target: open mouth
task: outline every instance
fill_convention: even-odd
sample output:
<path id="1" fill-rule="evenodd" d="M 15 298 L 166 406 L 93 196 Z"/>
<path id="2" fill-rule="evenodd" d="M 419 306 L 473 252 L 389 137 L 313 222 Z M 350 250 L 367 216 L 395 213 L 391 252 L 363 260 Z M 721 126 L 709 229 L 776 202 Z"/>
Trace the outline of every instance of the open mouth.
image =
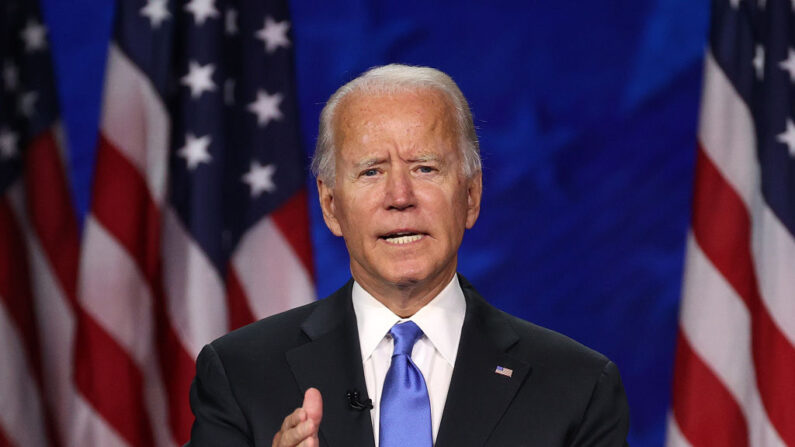
<path id="1" fill-rule="evenodd" d="M 391 244 L 401 245 L 403 244 L 407 244 L 418 241 L 424 237 L 425 235 L 421 233 L 413 232 L 395 232 L 397 233 L 392 233 L 381 236 L 380 238 Z"/>

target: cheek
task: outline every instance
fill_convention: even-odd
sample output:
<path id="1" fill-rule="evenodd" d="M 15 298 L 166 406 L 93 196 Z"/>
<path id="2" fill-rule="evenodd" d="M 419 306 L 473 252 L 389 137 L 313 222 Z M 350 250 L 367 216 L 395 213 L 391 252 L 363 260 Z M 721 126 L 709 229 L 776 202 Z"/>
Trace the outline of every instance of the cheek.
<path id="1" fill-rule="evenodd" d="M 451 209 L 450 214 L 458 217 L 466 215 L 468 204 L 468 195 L 466 189 L 459 185 L 451 191 L 447 191 L 447 198 Z"/>
<path id="2" fill-rule="evenodd" d="M 345 200 L 337 203 L 337 210 L 336 215 L 346 233 L 355 234 L 363 232 L 364 230 L 374 218 L 374 214 L 377 210 L 376 202 L 371 194 L 361 194 L 361 191 L 356 191 L 346 195 Z"/>
<path id="3" fill-rule="evenodd" d="M 459 233 L 463 233 L 467 212 L 467 201 L 466 194 L 460 194 L 457 192 L 440 190 L 438 187 L 432 193 L 424 195 L 422 200 L 426 205 L 423 209 L 425 220 L 437 228 L 437 232 L 441 231 L 448 234 L 449 237 L 455 239 Z"/>

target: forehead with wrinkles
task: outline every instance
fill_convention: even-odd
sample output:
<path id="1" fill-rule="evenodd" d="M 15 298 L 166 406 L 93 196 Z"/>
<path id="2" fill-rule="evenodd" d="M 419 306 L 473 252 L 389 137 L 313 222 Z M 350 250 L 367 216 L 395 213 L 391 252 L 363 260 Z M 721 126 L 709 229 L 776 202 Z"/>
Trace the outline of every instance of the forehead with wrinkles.
<path id="1" fill-rule="evenodd" d="M 431 147 L 410 147 L 429 138 L 446 141 L 450 146 L 455 146 L 457 129 L 452 107 L 443 93 L 430 89 L 415 89 L 406 91 L 378 94 L 357 92 L 345 97 L 339 105 L 338 112 L 333 123 L 335 127 L 335 146 L 339 150 L 338 154 L 347 159 L 353 151 L 360 160 L 355 160 L 356 164 L 365 163 L 378 156 L 377 152 L 386 148 L 378 146 L 384 144 L 401 144 L 410 146 L 401 148 L 416 152 L 410 156 L 418 160 L 441 158 Z M 397 141 L 382 141 L 388 137 Z"/>

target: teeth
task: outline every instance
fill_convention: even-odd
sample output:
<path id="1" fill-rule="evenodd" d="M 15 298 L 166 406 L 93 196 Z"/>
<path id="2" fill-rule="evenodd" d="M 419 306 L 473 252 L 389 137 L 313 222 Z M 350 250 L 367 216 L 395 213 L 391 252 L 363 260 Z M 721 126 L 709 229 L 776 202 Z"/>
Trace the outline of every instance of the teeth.
<path id="1" fill-rule="evenodd" d="M 391 237 L 385 239 L 390 243 L 395 244 L 405 244 L 413 242 L 420 240 L 423 236 L 419 234 L 413 234 L 415 235 L 410 235 Z"/>

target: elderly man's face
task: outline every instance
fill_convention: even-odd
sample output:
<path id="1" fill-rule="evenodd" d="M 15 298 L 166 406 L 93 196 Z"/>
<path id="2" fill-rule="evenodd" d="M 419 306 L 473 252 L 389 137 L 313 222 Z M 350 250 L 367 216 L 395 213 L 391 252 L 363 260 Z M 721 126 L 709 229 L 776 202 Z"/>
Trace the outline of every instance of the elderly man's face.
<path id="1" fill-rule="evenodd" d="M 351 259 L 351 269 L 354 276 L 364 287 L 427 285 L 433 287 L 451 278 L 456 269 L 457 253 L 465 230 L 473 226 L 478 216 L 482 186 L 480 172 L 468 180 L 463 174 L 461 153 L 452 108 L 441 93 L 425 89 L 388 95 L 370 96 L 354 92 L 342 102 L 334 123 L 336 134 L 336 180 L 333 188 L 318 181 L 322 208 L 327 225 L 334 234 L 344 237 Z"/>

